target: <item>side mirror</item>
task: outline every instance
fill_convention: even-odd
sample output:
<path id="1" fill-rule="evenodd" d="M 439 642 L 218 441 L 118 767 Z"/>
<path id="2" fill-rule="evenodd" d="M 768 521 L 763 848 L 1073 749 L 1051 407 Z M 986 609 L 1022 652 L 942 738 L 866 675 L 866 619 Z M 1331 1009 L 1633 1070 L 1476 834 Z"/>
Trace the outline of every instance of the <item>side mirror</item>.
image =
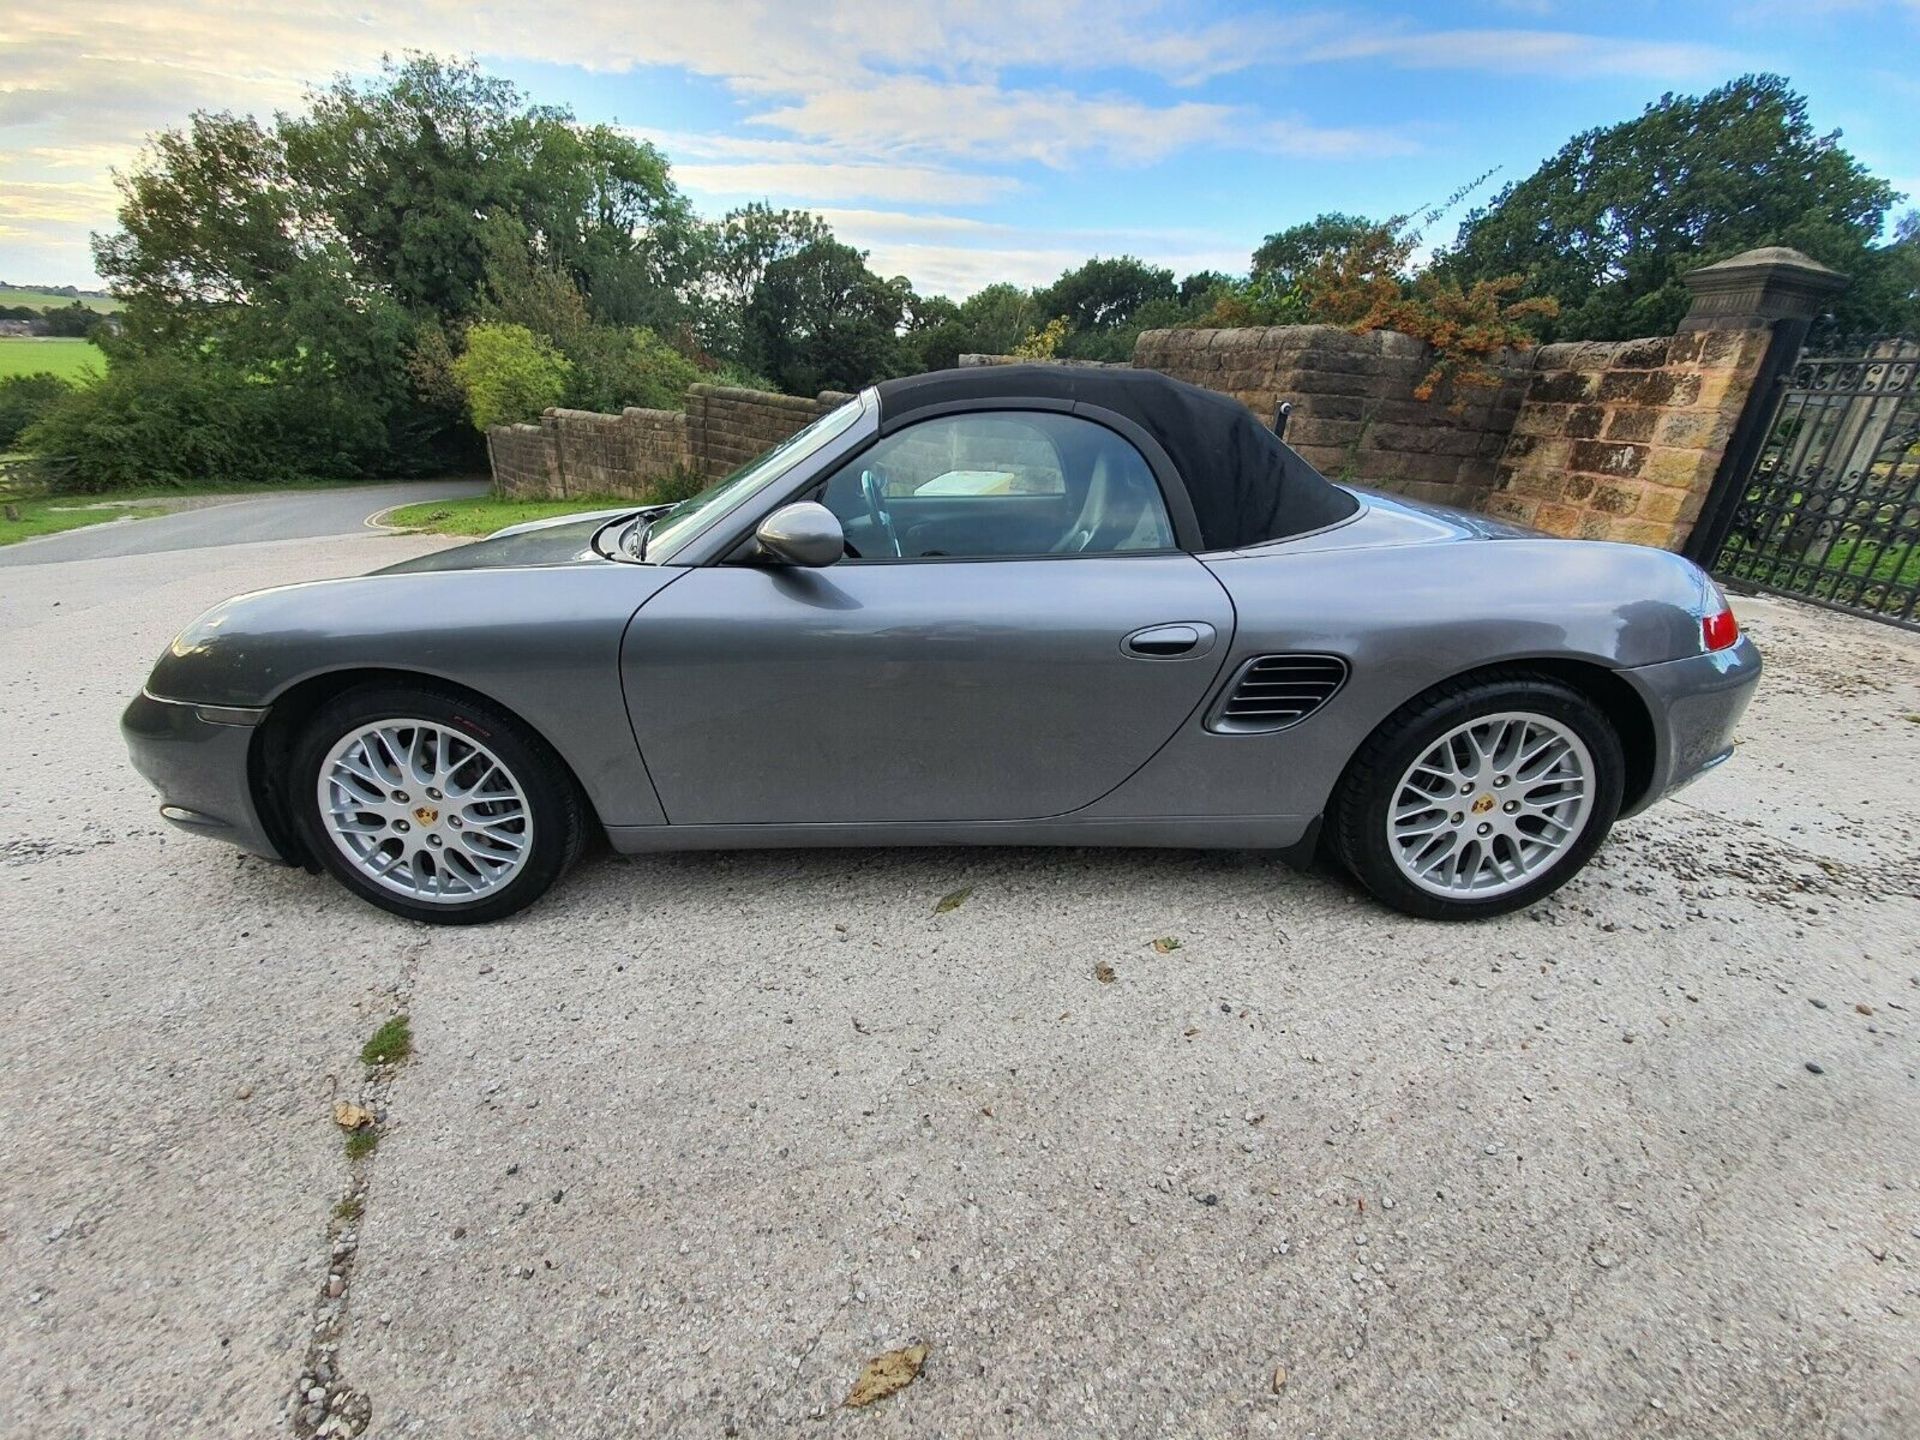
<path id="1" fill-rule="evenodd" d="M 845 551 L 844 531 L 837 517 L 823 505 L 811 501 L 788 504 L 767 515 L 757 527 L 755 537 L 762 554 L 778 563 L 815 568 L 829 566 L 843 558 Z"/>

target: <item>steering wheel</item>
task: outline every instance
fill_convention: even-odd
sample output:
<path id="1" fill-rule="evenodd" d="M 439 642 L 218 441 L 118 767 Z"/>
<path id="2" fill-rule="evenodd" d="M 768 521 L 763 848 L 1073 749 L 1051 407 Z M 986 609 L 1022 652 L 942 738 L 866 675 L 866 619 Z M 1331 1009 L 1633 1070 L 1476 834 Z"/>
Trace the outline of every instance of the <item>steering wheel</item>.
<path id="1" fill-rule="evenodd" d="M 884 505 L 885 491 L 888 475 L 883 467 L 864 468 L 860 475 L 860 488 L 870 516 L 876 528 L 885 539 L 895 558 L 902 558 L 902 552 L 898 536 L 889 512 Z"/>

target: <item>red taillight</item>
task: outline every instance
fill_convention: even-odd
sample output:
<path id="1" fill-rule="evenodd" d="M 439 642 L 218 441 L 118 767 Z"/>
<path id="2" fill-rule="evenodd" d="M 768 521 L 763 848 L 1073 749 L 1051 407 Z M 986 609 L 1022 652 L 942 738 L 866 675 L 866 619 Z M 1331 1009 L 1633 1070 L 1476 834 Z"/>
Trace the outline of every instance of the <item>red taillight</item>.
<path id="1" fill-rule="evenodd" d="M 1730 648 L 1739 641 L 1740 634 L 1737 620 L 1731 608 L 1724 605 L 1717 613 L 1704 616 L 1701 623 L 1703 648 L 1710 653 Z"/>

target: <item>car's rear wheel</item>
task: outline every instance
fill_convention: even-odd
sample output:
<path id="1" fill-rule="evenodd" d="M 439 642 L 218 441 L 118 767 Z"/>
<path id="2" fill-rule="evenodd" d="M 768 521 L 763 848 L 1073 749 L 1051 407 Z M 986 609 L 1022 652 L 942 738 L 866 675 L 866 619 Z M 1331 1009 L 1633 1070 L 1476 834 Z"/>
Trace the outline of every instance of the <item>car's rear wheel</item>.
<path id="1" fill-rule="evenodd" d="M 1514 671 L 1442 685 L 1408 703 L 1383 723 L 1358 751 L 1341 782 L 1329 815 L 1331 844 L 1352 873 L 1379 899 L 1407 913 L 1427 918 L 1460 919 L 1502 914 L 1533 903 L 1571 879 L 1603 841 L 1621 805 L 1625 767 L 1621 742 L 1604 714 L 1578 690 L 1546 677 Z"/>
<path id="2" fill-rule="evenodd" d="M 354 689 L 327 703 L 310 719 L 295 746 L 286 795 L 312 855 L 349 889 L 382 908 L 410 918 L 441 924 L 480 923 L 510 915 L 536 900 L 577 857 L 586 831 L 583 804 L 570 774 L 541 738 L 499 709 L 452 690 L 430 686 L 386 685 Z"/>

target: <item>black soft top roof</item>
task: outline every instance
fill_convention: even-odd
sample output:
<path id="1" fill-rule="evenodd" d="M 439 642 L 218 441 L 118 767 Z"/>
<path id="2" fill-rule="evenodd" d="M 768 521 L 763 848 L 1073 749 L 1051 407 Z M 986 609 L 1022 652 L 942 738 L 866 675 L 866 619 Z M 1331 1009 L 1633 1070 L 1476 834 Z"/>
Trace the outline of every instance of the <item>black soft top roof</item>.
<path id="1" fill-rule="evenodd" d="M 1328 482 L 1236 399 L 1149 370 L 1035 364 L 966 367 L 887 381 L 878 386 L 881 425 L 892 426 L 922 410 L 958 403 L 1027 398 L 1077 402 L 1102 408 L 1136 423 L 1159 443 L 1186 484 L 1205 549 L 1237 548 L 1317 529 L 1348 517 L 1359 505 L 1352 495 Z"/>

